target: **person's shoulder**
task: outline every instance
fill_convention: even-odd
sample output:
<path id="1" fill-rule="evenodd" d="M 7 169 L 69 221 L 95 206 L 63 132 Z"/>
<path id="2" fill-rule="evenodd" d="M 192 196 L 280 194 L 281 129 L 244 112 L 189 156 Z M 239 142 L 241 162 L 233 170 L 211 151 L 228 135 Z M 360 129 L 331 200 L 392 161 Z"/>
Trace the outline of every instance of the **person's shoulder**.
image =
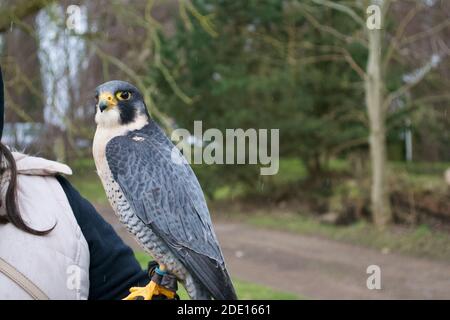
<path id="1" fill-rule="evenodd" d="M 17 152 L 12 152 L 15 160 L 18 174 L 32 175 L 47 176 L 54 176 L 60 174 L 71 175 L 72 171 L 70 167 L 65 164 L 40 157 L 32 156 Z"/>

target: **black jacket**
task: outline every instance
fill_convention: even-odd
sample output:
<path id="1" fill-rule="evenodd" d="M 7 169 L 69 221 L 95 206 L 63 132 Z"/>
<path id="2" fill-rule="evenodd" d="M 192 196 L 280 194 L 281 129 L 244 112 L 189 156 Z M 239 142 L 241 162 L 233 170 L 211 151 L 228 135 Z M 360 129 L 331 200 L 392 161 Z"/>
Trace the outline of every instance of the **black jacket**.
<path id="1" fill-rule="evenodd" d="M 63 189 L 67 197 L 73 211 L 76 219 L 89 246 L 90 256 L 89 278 L 90 282 L 89 299 L 119 299 L 127 297 L 129 288 L 135 286 L 145 286 L 150 280 L 146 272 L 143 271 L 134 256 L 133 252 L 119 237 L 110 224 L 105 221 L 96 210 L 91 203 L 81 196 L 75 188 L 63 176 L 56 176 Z"/>

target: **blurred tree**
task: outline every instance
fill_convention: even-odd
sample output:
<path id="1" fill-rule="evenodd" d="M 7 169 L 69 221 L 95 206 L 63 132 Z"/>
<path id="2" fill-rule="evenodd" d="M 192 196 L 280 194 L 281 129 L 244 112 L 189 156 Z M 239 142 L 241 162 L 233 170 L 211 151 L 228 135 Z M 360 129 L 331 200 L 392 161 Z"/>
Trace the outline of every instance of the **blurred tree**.
<path id="1" fill-rule="evenodd" d="M 152 114 L 169 132 L 171 127 L 167 116 L 159 110 L 152 100 L 152 94 L 156 89 L 155 84 L 148 81 L 147 74 L 149 61 L 163 73 L 176 95 L 189 102 L 189 98 L 171 81 L 171 73 L 161 61 L 158 32 L 170 33 L 173 28 L 173 16 L 177 14 L 179 4 L 176 0 L 158 1 L 136 0 L 99 0 L 95 1 L 79 0 L 38 0 L 22 1 L 0 0 L 0 58 L 7 77 L 6 87 L 7 121 L 15 126 L 19 121 L 27 125 L 36 123 L 41 130 L 40 134 L 33 134 L 33 140 L 26 139 L 28 152 L 41 152 L 46 155 L 70 161 L 83 156 L 90 156 L 90 143 L 94 128 L 93 120 L 94 112 L 93 102 L 94 88 L 101 83 L 113 79 L 122 79 L 134 83 L 143 93 Z M 208 22 L 190 3 L 186 2 L 188 7 L 185 11 L 186 16 L 194 15 L 208 29 Z M 21 148 L 26 147 L 10 140 L 12 146 Z"/>
<path id="2" fill-rule="evenodd" d="M 5 31 L 9 28 L 11 28 L 12 24 L 16 22 L 21 24 L 21 20 L 29 16 L 34 14 L 56 0 L 16 0 L 12 1 L 8 0 L 1 0 L 0 3 L 1 8 L 0 15 L 0 33 Z"/>
<path id="3" fill-rule="evenodd" d="M 372 178 L 371 199 L 372 215 L 375 223 L 382 228 L 392 221 L 389 197 L 389 187 L 387 183 L 386 128 L 387 115 L 396 105 L 405 104 L 405 97 L 435 69 L 449 53 L 448 47 L 444 44 L 442 30 L 449 27 L 449 21 L 445 14 L 441 21 L 433 21 L 434 27 L 428 30 L 422 30 L 408 37 L 406 30 L 412 21 L 420 21 L 419 14 L 431 8 L 445 7 L 444 2 L 415 0 L 400 2 L 394 2 L 387 0 L 345 1 L 311 0 L 303 4 L 304 12 L 311 12 L 309 16 L 315 27 L 322 32 L 330 34 L 340 40 L 343 47 L 347 47 L 354 43 L 362 43 L 366 49 L 368 56 L 365 71 L 351 54 L 347 56 L 350 65 L 360 76 L 363 81 L 370 133 L 369 138 L 370 146 Z M 425 36 L 429 37 L 428 41 L 433 44 L 431 50 L 427 50 L 420 62 L 405 64 L 405 50 L 411 49 L 411 45 Z M 326 24 L 320 24 L 314 15 L 327 9 L 347 17 L 356 23 L 355 29 L 349 32 L 340 25 L 327 20 Z M 401 6 L 402 12 L 394 20 L 388 13 L 396 6 Z M 309 7 L 314 4 L 318 6 Z"/>
<path id="4" fill-rule="evenodd" d="M 342 52 L 323 54 L 323 48 L 333 47 L 337 41 L 333 37 L 310 28 L 305 18 L 291 10 L 295 2 L 271 0 L 253 1 L 194 1 L 195 6 L 207 15 L 214 17 L 217 35 L 208 34 L 197 21 L 179 19 L 176 35 L 162 40 L 164 62 L 174 71 L 176 81 L 193 100 L 191 105 L 184 104 L 182 100 L 172 94 L 169 83 L 162 78 L 161 71 L 153 70 L 152 77 L 158 80 L 160 90 L 154 100 L 174 117 L 178 126 L 191 129 L 194 120 L 202 120 L 204 129 L 217 128 L 223 131 L 227 128 L 280 128 L 280 151 L 283 156 L 300 157 L 307 167 L 311 177 L 319 177 L 331 155 L 364 139 L 366 131 L 361 121 L 360 101 L 362 93 L 355 90 L 355 82 L 359 78 L 343 64 L 335 64 L 336 59 L 344 60 Z M 255 166 L 216 166 L 210 178 L 223 183 L 242 181 L 253 188 L 259 183 Z M 364 59 L 360 48 L 356 46 L 350 49 L 354 55 Z M 324 19 L 336 19 L 328 12 L 324 12 Z M 345 25 L 349 19 L 339 17 L 339 23 Z"/>
<path id="5" fill-rule="evenodd" d="M 383 40 L 386 23 L 386 12 L 388 5 L 388 1 L 380 1 L 373 0 L 368 3 L 372 6 L 373 21 L 371 29 L 367 24 L 368 54 L 368 60 L 366 69 L 366 73 L 364 76 L 366 105 L 368 112 L 370 135 L 369 139 L 370 143 L 372 174 L 371 201 L 373 218 L 376 224 L 380 226 L 386 226 L 392 219 L 392 215 L 389 201 L 388 188 L 386 180 L 387 175 L 386 138 L 386 133 L 385 122 L 387 109 L 384 104 L 384 77 L 382 69 L 382 64 Z"/>

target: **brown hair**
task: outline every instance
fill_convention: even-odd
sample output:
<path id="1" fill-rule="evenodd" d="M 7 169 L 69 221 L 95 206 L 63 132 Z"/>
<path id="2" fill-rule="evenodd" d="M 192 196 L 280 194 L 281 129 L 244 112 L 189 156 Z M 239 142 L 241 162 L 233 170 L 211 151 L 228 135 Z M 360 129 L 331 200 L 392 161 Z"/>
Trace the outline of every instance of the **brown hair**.
<path id="1" fill-rule="evenodd" d="M 1 207 L 5 206 L 6 211 L 6 215 L 0 215 L 0 224 L 12 223 L 17 228 L 33 235 L 45 235 L 49 233 L 56 226 L 54 226 L 48 230 L 42 231 L 36 230 L 28 226 L 24 221 L 19 212 L 17 202 L 17 169 L 14 157 L 8 148 L 0 142 L 0 175 L 3 175 L 6 171 L 10 170 L 10 180 L 7 189 L 5 199 L 5 203 L 0 199 L 0 205 Z"/>

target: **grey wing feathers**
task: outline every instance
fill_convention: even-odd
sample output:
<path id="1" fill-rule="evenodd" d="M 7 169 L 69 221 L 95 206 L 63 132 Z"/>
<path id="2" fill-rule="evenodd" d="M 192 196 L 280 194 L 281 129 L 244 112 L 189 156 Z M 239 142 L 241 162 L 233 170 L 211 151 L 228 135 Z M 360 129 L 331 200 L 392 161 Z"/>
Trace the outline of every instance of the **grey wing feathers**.
<path id="1" fill-rule="evenodd" d="M 114 138 L 107 144 L 106 151 L 107 161 L 114 178 L 118 183 L 134 211 L 143 222 L 164 240 L 190 273 L 207 288 L 215 299 L 232 299 L 236 298 L 231 281 L 226 271 L 222 254 L 215 236 L 203 193 L 196 177 L 188 164 L 178 164 L 172 161 L 173 144 L 155 124 L 150 124 L 140 130 L 134 131 L 127 135 Z"/>

